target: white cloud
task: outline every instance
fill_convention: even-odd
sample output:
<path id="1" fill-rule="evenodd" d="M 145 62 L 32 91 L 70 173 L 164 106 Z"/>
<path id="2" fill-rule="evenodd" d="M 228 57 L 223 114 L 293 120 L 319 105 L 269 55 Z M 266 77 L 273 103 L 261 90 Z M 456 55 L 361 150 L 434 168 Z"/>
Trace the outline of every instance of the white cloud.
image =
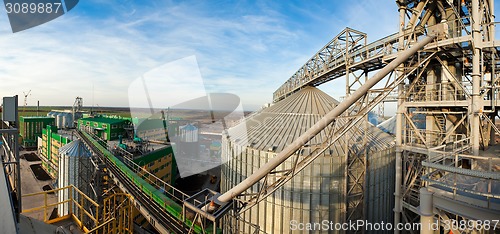
<path id="1" fill-rule="evenodd" d="M 362 1 L 358 4 L 336 2 L 323 5 L 312 5 L 309 11 L 296 7 L 281 11 L 267 1 L 256 3 L 258 11 L 254 12 L 250 9 L 243 9 L 236 4 L 233 9 L 222 8 L 209 11 L 201 4 L 153 2 L 151 6 L 134 5 L 133 1 L 122 1 L 120 5 L 94 0 L 91 4 L 97 4 L 114 15 L 106 17 L 93 17 L 75 8 L 72 12 L 44 25 L 12 35 L 5 13 L 0 18 L 0 68 L 1 96 L 19 94 L 30 89 L 32 93 L 27 105 L 34 105 L 38 99 L 42 105 L 72 105 L 75 96 L 83 96 L 86 104 L 92 103 L 92 86 L 94 86 L 95 102 L 101 106 L 128 106 L 127 87 L 136 78 L 158 66 L 187 56 L 196 55 L 204 82 L 209 92 L 230 92 L 240 96 L 244 106 L 254 108 L 271 101 L 273 92 L 320 48 L 347 25 L 360 30 L 375 31 L 382 34 L 389 30 L 388 21 L 396 20 L 380 11 L 373 14 L 368 11 L 376 5 L 394 5 L 389 11 L 397 11 L 394 2 Z M 305 19 L 294 19 L 289 11 L 293 11 Z M 333 9 L 342 4 L 342 9 Z M 358 18 L 352 16 L 355 11 Z"/>

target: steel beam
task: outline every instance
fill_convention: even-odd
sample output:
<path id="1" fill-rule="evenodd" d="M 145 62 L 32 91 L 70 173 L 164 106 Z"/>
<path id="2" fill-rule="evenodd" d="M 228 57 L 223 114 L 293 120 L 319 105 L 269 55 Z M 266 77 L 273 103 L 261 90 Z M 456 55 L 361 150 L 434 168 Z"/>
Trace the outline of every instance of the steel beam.
<path id="1" fill-rule="evenodd" d="M 433 188 L 429 188 L 431 192 L 434 192 L 433 197 L 433 204 L 435 208 L 438 208 L 460 216 L 471 219 L 476 220 L 497 220 L 500 216 L 500 211 L 492 209 L 487 209 L 471 205 L 464 202 L 447 198 L 440 193 L 445 192 L 438 189 Z"/>
<path id="2" fill-rule="evenodd" d="M 314 125 L 285 148 L 267 163 L 260 168 L 254 173 L 239 184 L 229 190 L 217 198 L 218 203 L 223 204 L 230 201 L 237 196 L 241 194 L 246 190 L 265 177 L 273 170 L 297 151 L 301 147 L 326 127 L 358 100 L 371 88 L 402 63 L 406 61 L 411 56 L 415 54 L 427 44 L 431 42 L 435 37 L 433 34 L 424 38 L 410 48 L 400 53 L 400 56 L 387 65 L 371 78 L 362 86 L 343 101 L 321 119 Z"/>

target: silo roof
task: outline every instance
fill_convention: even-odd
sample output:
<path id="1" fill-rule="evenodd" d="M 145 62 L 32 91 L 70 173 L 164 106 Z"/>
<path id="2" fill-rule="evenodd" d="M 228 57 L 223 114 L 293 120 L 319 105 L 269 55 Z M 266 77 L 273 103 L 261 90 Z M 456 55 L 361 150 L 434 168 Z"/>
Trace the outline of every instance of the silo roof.
<path id="1" fill-rule="evenodd" d="M 376 126 L 385 132 L 392 134 L 395 134 L 396 132 L 396 116 L 392 116 L 392 117 L 386 120 L 378 125 Z"/>
<path id="2" fill-rule="evenodd" d="M 335 107 L 339 102 L 320 90 L 314 87 L 306 87 L 301 90 L 273 105 L 264 109 L 257 113 L 251 115 L 240 124 L 246 124 L 246 136 L 248 147 L 264 151 L 280 152 L 283 148 L 310 128 L 317 122 L 327 113 Z M 368 129 L 366 137 L 370 151 L 379 151 L 393 146 L 393 137 L 368 123 Z M 346 139 L 350 139 L 350 143 L 360 140 L 364 135 L 364 123 L 367 120 L 362 120 L 343 137 L 330 149 L 332 154 L 340 153 L 345 150 L 342 146 Z M 306 145 L 312 146 L 322 144 L 328 136 L 332 129 L 332 125 L 330 125 L 308 142 Z M 240 139 L 245 138 L 243 130 L 239 132 L 231 132 L 231 139 Z M 337 126 L 342 126 L 346 124 L 348 120 L 344 118 L 338 118 L 335 124 Z M 359 151 L 362 147 L 358 143 Z"/>
<path id="3" fill-rule="evenodd" d="M 59 153 L 60 155 L 73 156 L 77 157 L 78 156 L 83 156 L 90 157 L 91 155 L 90 153 L 84 145 L 82 141 L 78 139 L 78 140 L 73 141 L 59 148 Z"/>
<path id="4" fill-rule="evenodd" d="M 194 131 L 198 129 L 197 127 L 191 124 L 186 124 L 188 125 L 180 126 L 180 130 L 181 129 L 189 131 Z"/>

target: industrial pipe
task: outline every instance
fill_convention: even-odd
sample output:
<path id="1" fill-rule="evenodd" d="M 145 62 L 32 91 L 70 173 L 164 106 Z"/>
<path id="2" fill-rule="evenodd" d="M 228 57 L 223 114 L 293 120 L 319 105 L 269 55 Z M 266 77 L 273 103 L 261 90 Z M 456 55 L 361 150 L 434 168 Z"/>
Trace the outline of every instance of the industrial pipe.
<path id="1" fill-rule="evenodd" d="M 441 22 L 445 22 L 447 17 L 444 5 L 443 4 L 441 1 L 438 1 L 436 2 L 439 13 L 440 11 L 441 17 Z"/>
<path id="2" fill-rule="evenodd" d="M 479 5 L 479 0 L 473 0 L 471 4 L 472 26 L 473 49 L 472 68 L 472 101 L 470 109 L 471 128 L 472 144 L 472 152 L 475 156 L 479 155 L 480 141 L 480 124 L 481 126 L 480 120 L 479 113 L 483 108 L 480 94 L 481 70 L 480 71 L 482 53 L 481 49 L 483 45 L 481 30 L 480 26 L 481 19 Z"/>
<path id="3" fill-rule="evenodd" d="M 420 216 L 421 228 L 420 233 L 423 234 L 430 234 L 434 233 L 433 226 L 433 194 L 429 192 L 427 188 L 424 187 L 420 189 L 420 201 L 419 212 Z"/>
<path id="4" fill-rule="evenodd" d="M 408 23 L 408 28 L 414 28 L 414 25 L 416 21 L 420 16 L 423 9 L 425 5 L 425 3 L 426 2 L 422 1 L 418 3 L 418 4 L 414 10 L 413 14 Z"/>
<path id="5" fill-rule="evenodd" d="M 396 114 L 396 137 L 395 146 L 396 150 L 395 155 L 395 191 L 394 193 L 395 203 L 393 211 L 394 211 L 394 225 L 397 226 L 400 221 L 401 210 L 402 202 L 401 192 L 402 176 L 402 152 L 401 148 L 403 136 L 402 134 L 403 108 L 404 108 L 403 103 L 404 84 L 400 83 L 398 86 L 398 96 L 397 100 L 398 106 Z M 405 15 L 406 9 L 402 7 L 404 5 L 399 3 L 399 25 L 398 52 L 404 51 L 404 28 L 406 16 Z M 399 234 L 399 230 L 395 228 L 394 233 Z M 404 64 L 402 67 L 400 64 L 401 68 L 400 70 L 404 69 Z M 396 73 L 397 77 L 401 74 Z"/>
<path id="6" fill-rule="evenodd" d="M 222 204 L 228 202 L 245 191 L 267 175 L 278 166 L 286 160 L 298 150 L 302 146 L 314 137 L 343 113 L 353 104 L 368 92 L 368 90 L 376 84 L 399 65 L 407 60 L 408 58 L 433 40 L 435 35 L 425 37 L 422 41 L 417 43 L 410 48 L 402 52 L 391 62 L 384 67 L 357 90 L 349 96 L 304 133 L 287 146 L 273 158 L 250 176 L 237 185 L 220 196 L 216 198 L 216 203 Z"/>
<path id="7" fill-rule="evenodd" d="M 433 16 L 435 8 L 435 5 L 431 5 L 429 6 L 428 6 L 424 15 L 420 22 L 420 26 L 423 27 L 425 27 L 425 23 L 426 25 L 427 23 L 431 17 L 432 16 Z"/>

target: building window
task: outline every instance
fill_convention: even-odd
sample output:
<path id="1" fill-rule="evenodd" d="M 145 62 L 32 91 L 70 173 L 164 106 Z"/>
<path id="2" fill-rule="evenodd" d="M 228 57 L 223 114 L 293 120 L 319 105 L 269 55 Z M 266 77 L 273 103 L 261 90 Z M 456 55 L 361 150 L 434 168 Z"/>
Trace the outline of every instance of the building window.
<path id="1" fill-rule="evenodd" d="M 103 129 L 107 128 L 107 124 L 102 124 L 102 128 L 105 128 Z"/>
<path id="2" fill-rule="evenodd" d="M 116 129 L 118 127 L 115 125 L 111 125 L 112 130 L 113 129 Z"/>

